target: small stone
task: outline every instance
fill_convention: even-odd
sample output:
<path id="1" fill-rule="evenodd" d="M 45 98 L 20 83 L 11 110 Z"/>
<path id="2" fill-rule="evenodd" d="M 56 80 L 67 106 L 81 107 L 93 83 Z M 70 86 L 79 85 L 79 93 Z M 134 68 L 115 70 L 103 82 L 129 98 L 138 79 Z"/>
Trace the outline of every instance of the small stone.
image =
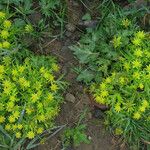
<path id="1" fill-rule="evenodd" d="M 88 114 L 88 119 L 92 119 L 92 113 L 90 111 Z"/>
<path id="2" fill-rule="evenodd" d="M 72 33 L 68 31 L 67 30 L 65 34 L 67 38 L 68 37 L 71 37 L 72 35 Z"/>
<path id="3" fill-rule="evenodd" d="M 93 116 L 98 119 L 103 119 L 104 115 L 102 111 L 99 109 L 95 108 L 94 113 L 93 111 Z"/>
<path id="4" fill-rule="evenodd" d="M 66 101 L 70 102 L 75 103 L 75 98 L 73 94 L 69 93 L 66 94 L 66 99 L 65 97 Z"/>
<path id="5" fill-rule="evenodd" d="M 76 28 L 76 26 L 70 23 L 66 25 L 66 29 L 71 32 L 74 32 Z"/>

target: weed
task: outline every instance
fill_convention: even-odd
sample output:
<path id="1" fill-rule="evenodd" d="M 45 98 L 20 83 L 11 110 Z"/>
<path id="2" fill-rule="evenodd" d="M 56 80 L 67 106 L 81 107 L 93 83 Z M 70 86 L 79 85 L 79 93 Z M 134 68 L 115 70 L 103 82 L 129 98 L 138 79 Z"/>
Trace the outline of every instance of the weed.
<path id="1" fill-rule="evenodd" d="M 86 110 L 85 110 L 80 117 L 78 123 L 74 126 L 76 127 L 71 128 L 67 128 L 64 132 L 63 137 L 62 135 L 63 146 L 63 150 L 64 150 L 70 146 L 75 146 L 75 147 L 80 145 L 81 143 L 85 143 L 89 144 L 90 142 L 85 132 L 86 128 L 86 125 L 85 124 L 81 124 L 81 122 L 85 116 L 86 114 Z"/>

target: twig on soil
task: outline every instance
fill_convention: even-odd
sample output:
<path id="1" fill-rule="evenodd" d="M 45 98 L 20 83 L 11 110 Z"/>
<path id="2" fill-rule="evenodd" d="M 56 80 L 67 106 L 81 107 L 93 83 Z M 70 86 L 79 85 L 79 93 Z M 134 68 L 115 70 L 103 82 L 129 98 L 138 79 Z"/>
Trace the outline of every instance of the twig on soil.
<path id="1" fill-rule="evenodd" d="M 150 142 L 143 139 L 142 140 L 145 144 L 150 145 Z"/>
<path id="2" fill-rule="evenodd" d="M 83 4 L 85 8 L 91 12 L 92 12 L 90 8 L 88 8 L 88 6 L 81 0 L 80 0 L 82 4 Z"/>
<path id="3" fill-rule="evenodd" d="M 42 47 L 45 48 L 48 46 L 57 39 L 57 37 L 53 39 L 45 45 Z"/>

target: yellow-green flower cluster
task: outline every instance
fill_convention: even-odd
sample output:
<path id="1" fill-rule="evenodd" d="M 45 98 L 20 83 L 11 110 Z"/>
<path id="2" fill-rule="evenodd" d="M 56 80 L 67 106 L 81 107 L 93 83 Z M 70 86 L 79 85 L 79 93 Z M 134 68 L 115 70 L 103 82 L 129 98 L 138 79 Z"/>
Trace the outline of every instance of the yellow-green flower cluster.
<path id="1" fill-rule="evenodd" d="M 12 61 L 9 57 L 4 57 L 2 62 L 0 64 L 0 95 L 1 99 L 0 106 L 0 123 L 7 132 L 11 134 L 15 134 L 16 138 L 26 137 L 30 139 L 34 138 L 36 135 L 40 134 L 45 130 L 51 128 L 54 124 L 53 120 L 58 114 L 59 110 L 59 106 L 62 101 L 62 97 L 59 93 L 61 87 L 59 82 L 55 78 L 54 72 L 59 70 L 59 68 L 55 61 L 48 61 L 48 58 L 42 57 L 42 63 L 44 58 L 45 63 L 52 62 L 47 65 L 40 64 L 40 59 L 38 59 L 38 62 L 34 63 L 36 57 L 26 58 L 24 62 L 20 64 L 20 63 L 16 61 Z"/>
<path id="2" fill-rule="evenodd" d="M 0 11 L 0 52 L 4 52 L 6 51 L 10 53 L 14 50 L 12 49 L 18 49 L 18 43 L 19 43 L 23 42 L 19 39 L 23 39 L 22 38 L 25 33 L 30 34 L 33 32 L 33 28 L 31 24 L 26 24 L 28 25 L 23 24 L 21 25 L 17 25 L 17 22 L 16 24 L 14 20 L 14 24 L 10 19 L 12 18 L 10 18 L 11 14 L 9 14 L 4 11 Z M 10 51 L 7 51 L 8 50 Z"/>
<path id="3" fill-rule="evenodd" d="M 146 135 L 148 136 L 149 134 L 146 128 L 149 129 L 150 120 L 148 120 L 149 116 L 150 106 L 150 39 L 148 34 L 144 33 L 144 31 L 137 31 L 130 39 L 131 42 L 123 51 L 120 47 L 119 52 L 121 50 L 120 57 L 113 67 L 111 75 L 103 79 L 101 83 L 97 85 L 96 83 L 91 86 L 91 91 L 94 95 L 95 101 L 100 104 L 109 105 L 110 109 L 107 113 L 107 118 L 112 126 L 115 128 L 115 132 L 117 135 L 124 134 L 124 130 L 127 130 L 129 123 L 127 120 L 130 120 L 130 125 L 132 121 L 136 127 L 136 123 L 138 130 L 140 126 Z M 121 43 L 120 41 L 121 37 L 114 37 L 114 47 L 117 48 Z M 126 133 L 127 135 L 132 134 L 130 133 Z"/>
<path id="4" fill-rule="evenodd" d="M 11 32 L 11 28 L 12 24 L 10 20 L 7 19 L 7 16 L 5 12 L 1 12 L 0 10 L 0 49 L 3 49 L 1 48 L 5 49 L 9 49 L 11 46 L 10 38 Z"/>

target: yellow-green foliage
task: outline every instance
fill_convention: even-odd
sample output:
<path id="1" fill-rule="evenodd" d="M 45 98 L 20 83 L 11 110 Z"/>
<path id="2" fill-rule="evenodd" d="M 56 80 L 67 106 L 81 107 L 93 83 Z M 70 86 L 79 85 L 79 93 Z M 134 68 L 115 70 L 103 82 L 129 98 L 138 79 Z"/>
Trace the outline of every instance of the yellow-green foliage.
<path id="1" fill-rule="evenodd" d="M 4 56 L 4 54 L 13 53 L 17 51 L 17 50 L 22 48 L 25 43 L 21 41 L 23 41 L 23 36 L 27 34 L 29 35 L 33 34 L 34 30 L 32 25 L 30 24 L 26 24 L 25 21 L 17 19 L 11 20 L 11 18 L 13 15 L 14 14 L 10 14 L 4 11 L 0 11 L 0 53 L 1 51 Z"/>
<path id="2" fill-rule="evenodd" d="M 94 95 L 96 102 L 100 104 L 107 104 L 111 109 L 107 111 L 107 115 L 106 124 L 110 125 L 114 128 L 117 135 L 122 135 L 130 142 L 134 145 L 136 140 L 137 143 L 142 139 L 150 141 L 150 130 L 149 132 L 150 126 L 150 89 L 150 36 L 142 31 L 137 31 L 133 36 L 129 38 L 129 44 L 122 50 L 121 46 L 124 42 L 121 36 L 117 37 L 115 36 L 113 40 L 114 48 L 116 48 L 120 54 L 120 57 L 113 67 L 111 75 L 104 78 L 100 84 L 94 84 L 91 86 L 91 90 Z"/>
<path id="3" fill-rule="evenodd" d="M 11 45 L 9 38 L 10 36 L 10 32 L 12 24 L 11 21 L 6 19 L 6 15 L 7 16 L 5 12 L 1 12 L 0 10 L 0 48 L 9 49 Z"/>
<path id="4" fill-rule="evenodd" d="M 34 138 L 36 135 L 40 134 L 45 130 L 50 128 L 54 126 L 54 122 L 53 121 L 54 117 L 58 114 L 59 110 L 59 106 L 62 101 L 62 96 L 58 93 L 62 88 L 61 81 L 56 80 L 54 73 L 60 69 L 53 58 L 42 57 L 38 57 L 34 56 L 35 57 L 27 58 L 21 63 L 15 60 L 13 60 L 9 57 L 4 57 L 2 62 L 0 64 L 0 123 L 7 132 L 11 134 L 15 134 L 16 138 L 26 137 L 30 139 Z"/>

